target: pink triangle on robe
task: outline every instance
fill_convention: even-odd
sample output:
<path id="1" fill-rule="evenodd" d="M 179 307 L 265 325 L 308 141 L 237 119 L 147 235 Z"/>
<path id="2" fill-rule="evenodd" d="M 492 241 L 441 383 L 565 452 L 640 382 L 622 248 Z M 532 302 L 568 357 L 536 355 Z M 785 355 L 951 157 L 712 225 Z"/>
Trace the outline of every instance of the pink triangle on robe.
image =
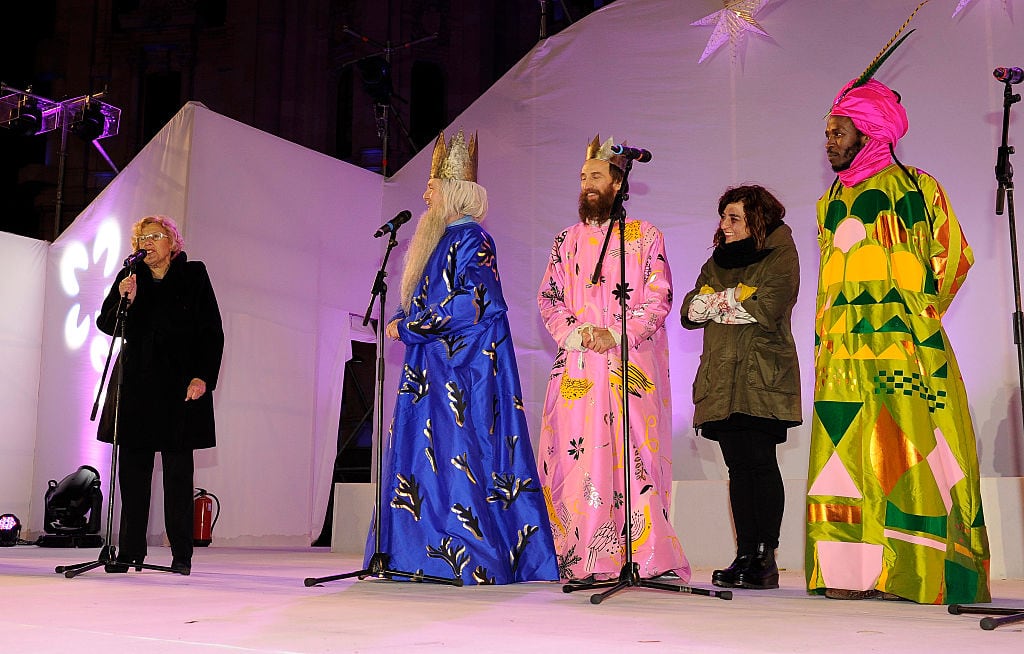
<path id="1" fill-rule="evenodd" d="M 952 507 L 951 489 L 956 483 L 965 478 L 964 472 L 940 430 L 936 427 L 935 432 L 936 445 L 926 458 L 931 470 L 948 513 Z"/>
<path id="2" fill-rule="evenodd" d="M 818 495 L 856 498 L 858 499 L 863 497 L 839 457 L 837 451 L 833 453 L 809 489 L 808 494 L 813 496 Z"/>

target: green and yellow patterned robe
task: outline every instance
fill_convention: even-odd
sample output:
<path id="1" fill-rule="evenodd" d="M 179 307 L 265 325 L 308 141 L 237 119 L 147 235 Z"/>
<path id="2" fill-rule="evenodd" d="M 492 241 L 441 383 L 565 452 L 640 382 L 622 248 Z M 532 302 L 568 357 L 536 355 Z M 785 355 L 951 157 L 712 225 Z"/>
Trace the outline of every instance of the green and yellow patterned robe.
<path id="1" fill-rule="evenodd" d="M 974 259 L 942 187 L 927 173 L 910 167 L 918 186 L 895 164 L 851 188 L 837 184 L 818 203 L 817 212 L 821 261 L 816 314 L 814 410 L 808 476 L 806 574 L 809 589 L 881 590 L 921 603 L 964 603 L 989 601 L 988 575 L 989 553 L 980 493 L 976 445 L 963 380 L 941 319 L 965 279 Z"/>

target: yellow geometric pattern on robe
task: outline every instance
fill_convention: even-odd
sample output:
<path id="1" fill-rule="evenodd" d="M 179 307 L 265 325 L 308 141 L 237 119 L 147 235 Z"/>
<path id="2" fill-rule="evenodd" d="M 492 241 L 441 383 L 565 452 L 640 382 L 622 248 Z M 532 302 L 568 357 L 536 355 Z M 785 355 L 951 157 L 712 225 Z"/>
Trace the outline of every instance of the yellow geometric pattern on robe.
<path id="1" fill-rule="evenodd" d="M 919 292 L 924 290 L 925 269 L 914 254 L 904 251 L 896 251 L 891 254 L 892 264 L 892 274 L 898 288 Z"/>
<path id="2" fill-rule="evenodd" d="M 843 252 L 839 250 L 834 250 L 822 266 L 820 279 L 822 288 L 827 289 L 834 284 L 840 283 L 844 280 L 845 256 Z"/>
<path id="3" fill-rule="evenodd" d="M 888 274 L 888 267 L 885 251 L 878 245 L 862 245 L 861 247 L 849 253 L 845 273 L 845 282 L 858 282 L 880 280 L 885 279 Z"/>

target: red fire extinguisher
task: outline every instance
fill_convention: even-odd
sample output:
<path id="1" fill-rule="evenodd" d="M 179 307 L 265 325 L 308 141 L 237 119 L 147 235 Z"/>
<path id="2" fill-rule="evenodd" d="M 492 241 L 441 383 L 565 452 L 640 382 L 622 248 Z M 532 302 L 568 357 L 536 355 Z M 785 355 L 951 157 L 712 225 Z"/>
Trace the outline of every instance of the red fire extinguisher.
<path id="1" fill-rule="evenodd" d="M 194 545 L 203 547 L 211 545 L 212 540 L 212 531 L 219 517 L 220 509 L 219 499 L 214 495 L 201 488 L 197 488 L 194 497 L 194 514 L 193 537 Z M 216 501 L 216 512 L 214 512 L 214 505 Z"/>

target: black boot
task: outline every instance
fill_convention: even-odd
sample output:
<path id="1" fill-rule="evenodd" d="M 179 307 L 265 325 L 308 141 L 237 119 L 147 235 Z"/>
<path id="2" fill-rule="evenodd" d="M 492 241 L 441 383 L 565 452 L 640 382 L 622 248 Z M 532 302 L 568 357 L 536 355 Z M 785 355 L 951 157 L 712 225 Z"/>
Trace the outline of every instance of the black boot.
<path id="1" fill-rule="evenodd" d="M 739 572 L 749 565 L 751 558 L 755 555 L 747 553 L 748 554 L 739 554 L 727 568 L 723 569 L 714 570 L 712 576 L 712 584 L 719 587 L 731 588 L 737 586 L 737 576 Z"/>
<path id="2" fill-rule="evenodd" d="M 779 587 L 779 574 L 774 554 L 774 549 L 764 543 L 758 543 L 755 553 L 749 560 L 746 566 L 735 574 L 735 586 L 751 589 L 774 589 Z"/>
<path id="3" fill-rule="evenodd" d="M 178 558 L 176 557 L 172 559 L 171 569 L 175 572 L 182 575 L 190 575 L 191 569 L 191 559 Z"/>

